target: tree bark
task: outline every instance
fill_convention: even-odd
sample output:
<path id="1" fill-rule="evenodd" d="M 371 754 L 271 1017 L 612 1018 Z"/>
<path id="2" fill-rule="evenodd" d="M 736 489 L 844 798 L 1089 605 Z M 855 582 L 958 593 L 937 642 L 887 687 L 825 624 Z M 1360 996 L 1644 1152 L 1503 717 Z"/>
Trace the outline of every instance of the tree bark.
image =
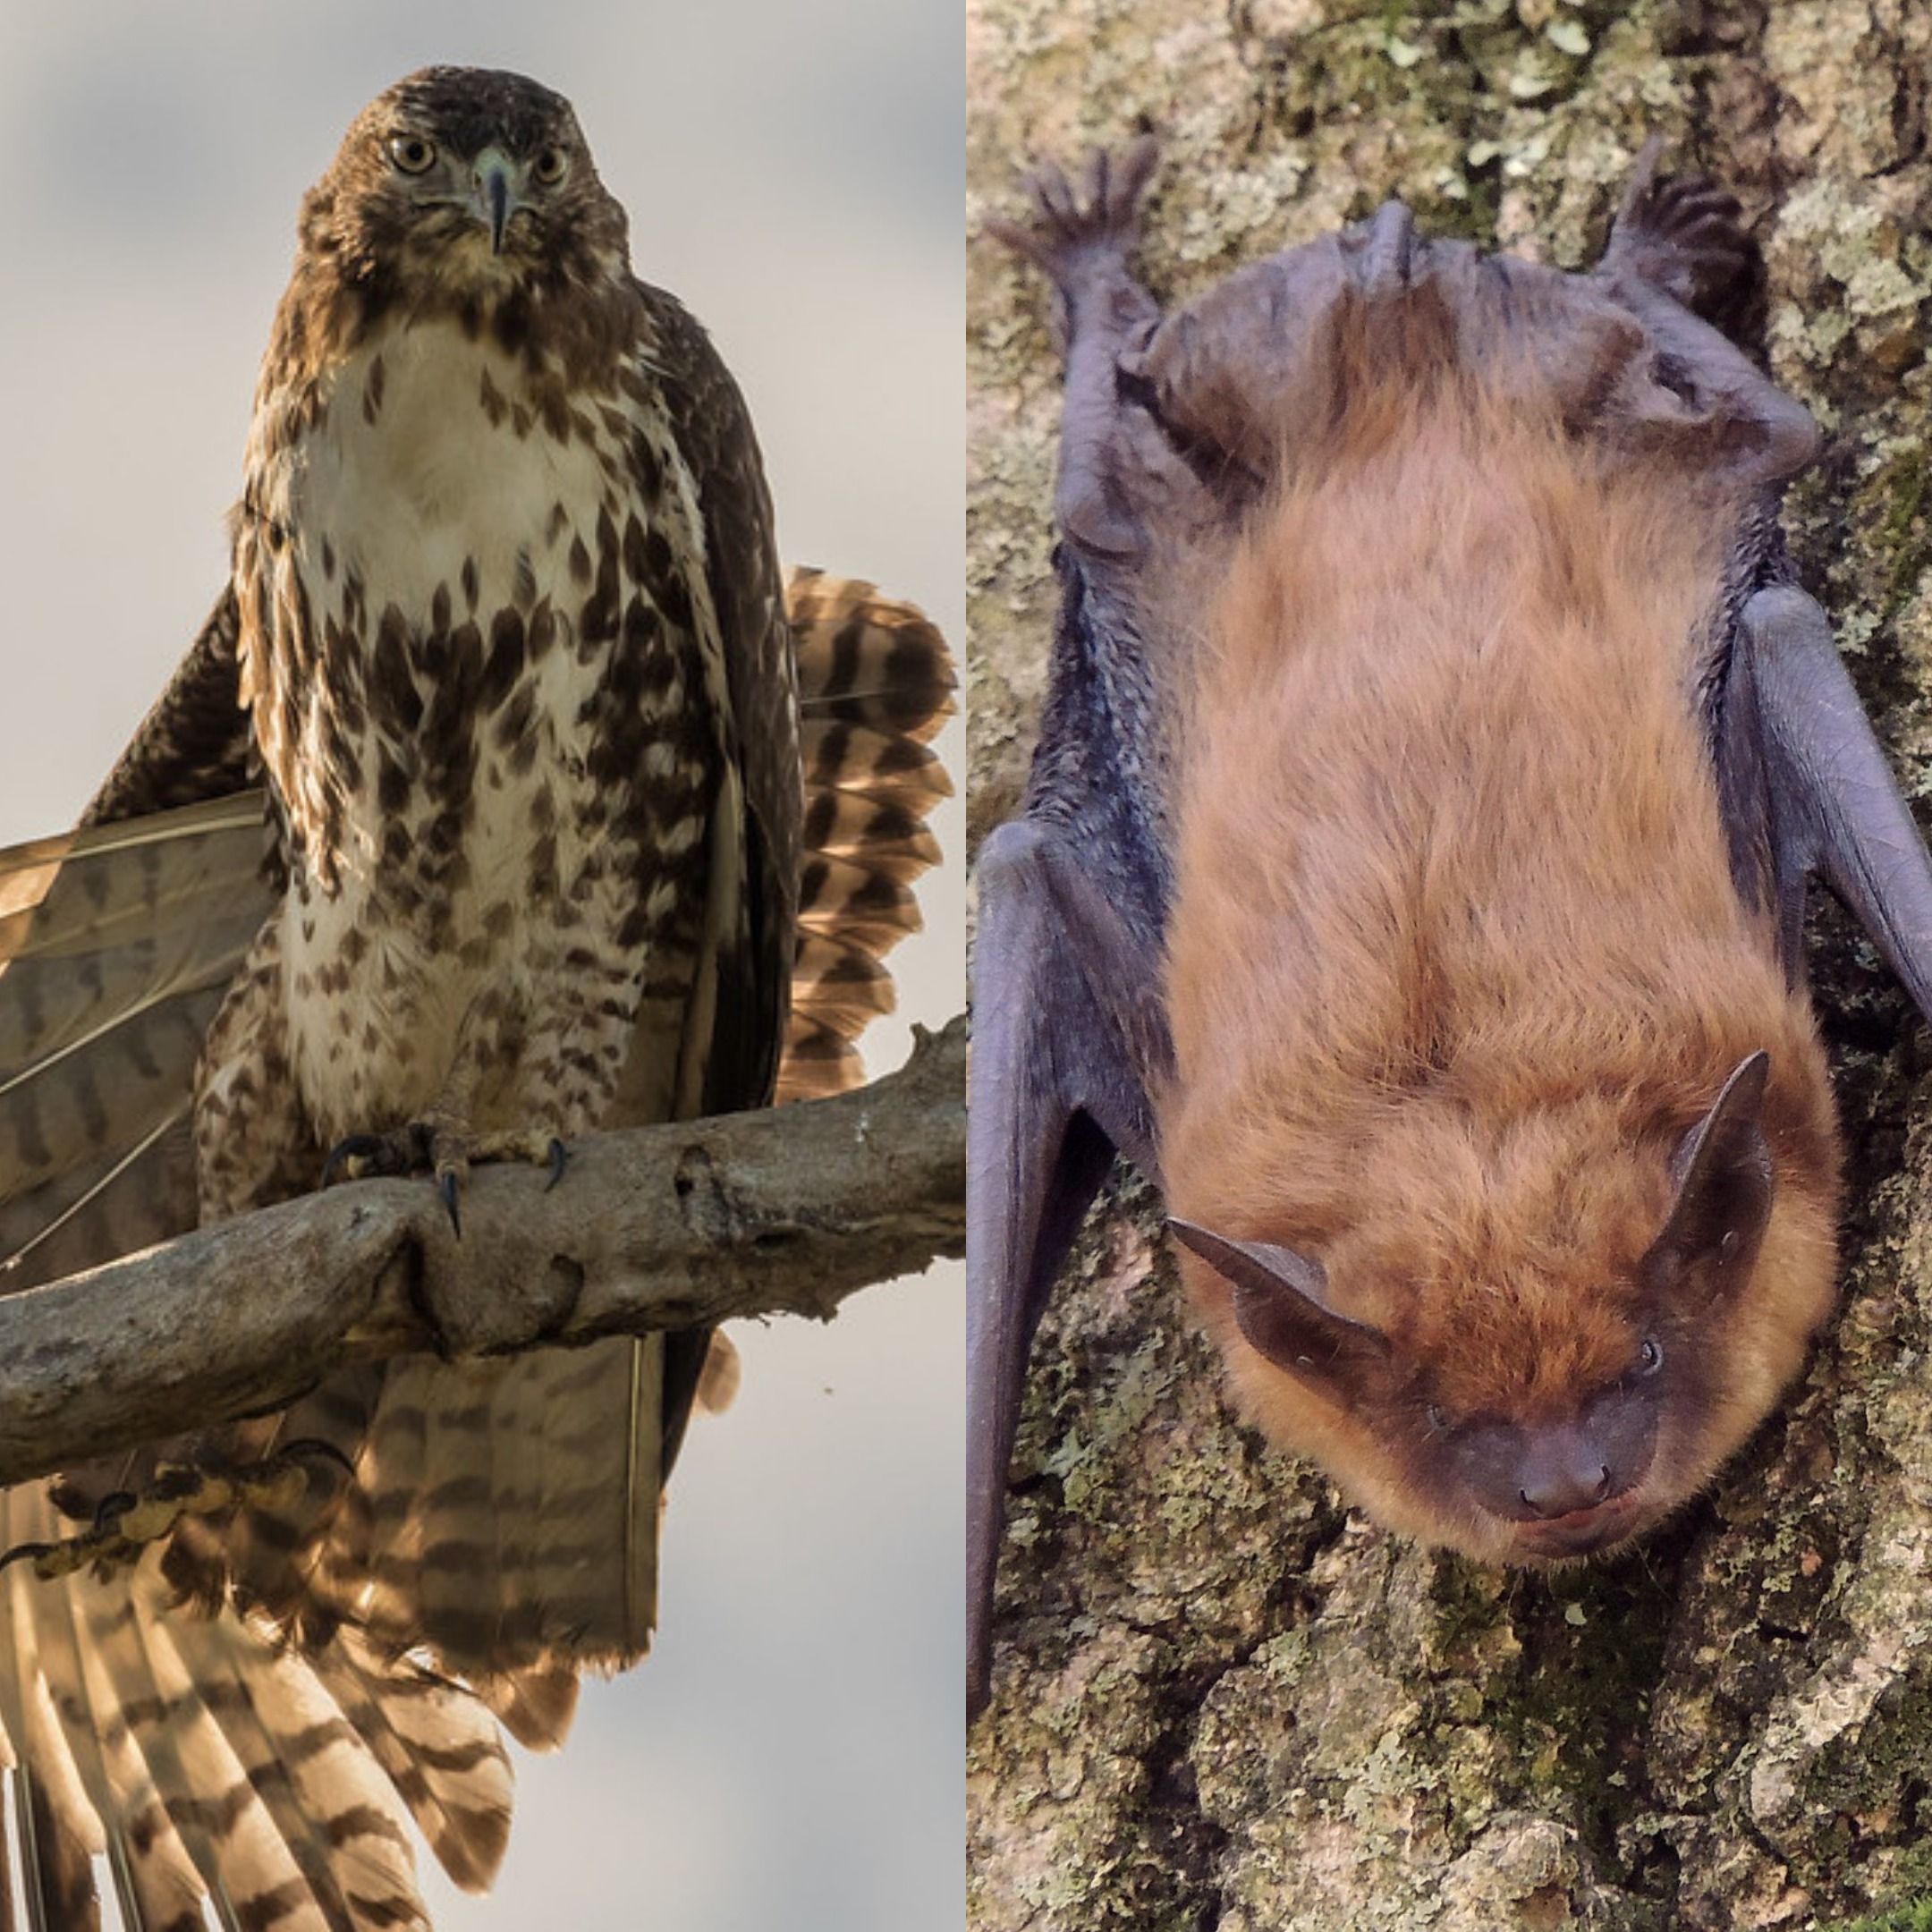
<path id="1" fill-rule="evenodd" d="M 1545 1579 L 1489 1572 L 1406 1546 L 1346 1512 L 1315 1472 L 1268 1452 L 1229 1417 L 1212 1357 L 1181 1307 L 1149 1193 L 1128 1182 L 1089 1227 L 1043 1331 L 1014 1470 L 991 1709 L 970 1748 L 970 1916 L 979 1932 L 1385 1928 L 1826 1927 L 1932 1899 L 1932 1113 L 1921 1103 L 1927 1037 L 1846 922 L 1820 910 L 1810 952 L 1850 1148 L 1843 1307 L 1797 1387 L 1705 1500 L 1631 1555 Z M 1142 263 L 1163 299 L 1184 301 L 1241 263 L 1403 198 L 1419 224 L 1578 267 L 1599 248 L 1632 157 L 1648 133 L 1739 193 L 1767 250 L 1773 371 L 1828 428 L 1826 457 L 1791 496 L 1785 522 L 1911 799 L 1932 792 L 1932 298 L 1931 12 L 1923 0 L 1458 0 L 1392 6 L 1333 1 L 975 0 L 970 14 L 969 216 L 1017 212 L 1020 165 L 1126 138 L 1144 115 L 1165 141 Z M 971 243 L 969 602 L 976 834 L 1015 809 L 1042 690 L 1055 594 L 1047 558 L 1059 380 L 1040 284 L 982 237 Z"/>
<path id="2" fill-rule="evenodd" d="M 427 1181 L 387 1180 L 343 1186 L 225 1222 L 89 1273 L 0 1299 L 0 1486 L 292 1401 L 344 1362 L 413 1352 L 484 1355 L 786 1312 L 829 1320 L 849 1293 L 963 1251 L 965 1021 L 919 1041 L 904 1069 L 860 1090 L 819 1102 L 592 1136 L 575 1145 L 555 1186 L 542 1169 L 506 1164 L 474 1169 L 462 1195 L 461 1235 Z"/>

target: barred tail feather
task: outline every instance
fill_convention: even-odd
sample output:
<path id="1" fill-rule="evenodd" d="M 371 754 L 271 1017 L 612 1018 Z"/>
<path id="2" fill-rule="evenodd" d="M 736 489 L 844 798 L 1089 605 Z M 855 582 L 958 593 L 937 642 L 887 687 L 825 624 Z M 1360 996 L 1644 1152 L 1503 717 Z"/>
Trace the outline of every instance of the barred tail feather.
<path id="1" fill-rule="evenodd" d="M 647 1650 L 655 1620 L 655 1560 L 662 1418 L 655 1378 L 632 1372 L 637 1345 L 622 1336 L 586 1349 L 540 1352 L 499 1362 L 451 1364 L 414 1358 L 390 1365 L 358 1473 L 369 1498 L 369 1541 L 365 1580 L 350 1574 L 326 1586 L 349 1617 L 397 1651 L 420 1644 L 445 1669 L 473 1680 L 522 1741 L 555 1743 L 569 1716 L 555 1674 L 570 1665 L 623 1667 Z"/>
<path id="2" fill-rule="evenodd" d="M 91 1802 L 56 1711 L 41 1663 L 34 1600 L 37 1582 L 21 1563 L 0 1574 L 0 1719 L 13 1761 L 22 1890 L 33 1931 L 70 1927 L 97 1932 L 100 1912 L 91 1862 L 106 1850 L 100 1818 Z M 0 1493 L 0 1532 L 8 1546 L 47 1536 L 53 1514 L 38 1487 Z"/>

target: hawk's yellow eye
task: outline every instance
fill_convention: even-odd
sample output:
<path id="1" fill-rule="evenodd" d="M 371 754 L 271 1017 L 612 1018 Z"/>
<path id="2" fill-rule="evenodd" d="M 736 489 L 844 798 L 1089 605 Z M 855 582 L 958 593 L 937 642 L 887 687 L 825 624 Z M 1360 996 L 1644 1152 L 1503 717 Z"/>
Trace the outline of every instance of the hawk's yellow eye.
<path id="1" fill-rule="evenodd" d="M 554 145 L 544 148 L 536 157 L 531 171 L 533 180 L 544 186 L 554 185 L 562 180 L 566 170 L 566 157 L 562 148 Z"/>
<path id="2" fill-rule="evenodd" d="M 400 133 L 390 137 L 388 150 L 394 165 L 404 174 L 419 174 L 427 171 L 436 160 L 436 153 L 434 144 L 419 134 Z"/>

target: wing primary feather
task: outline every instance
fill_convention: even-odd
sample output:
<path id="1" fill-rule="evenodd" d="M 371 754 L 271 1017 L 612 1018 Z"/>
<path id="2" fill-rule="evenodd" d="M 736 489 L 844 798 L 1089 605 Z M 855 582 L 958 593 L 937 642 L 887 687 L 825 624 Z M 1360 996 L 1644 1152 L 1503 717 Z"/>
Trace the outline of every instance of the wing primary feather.
<path id="1" fill-rule="evenodd" d="M 165 1134 L 187 1117 L 190 1103 L 187 1098 L 115 1163 L 114 1166 L 76 1200 L 11 1253 L 0 1259 L 0 1271 L 22 1262 L 94 1202 L 118 1177 L 152 1148 Z"/>

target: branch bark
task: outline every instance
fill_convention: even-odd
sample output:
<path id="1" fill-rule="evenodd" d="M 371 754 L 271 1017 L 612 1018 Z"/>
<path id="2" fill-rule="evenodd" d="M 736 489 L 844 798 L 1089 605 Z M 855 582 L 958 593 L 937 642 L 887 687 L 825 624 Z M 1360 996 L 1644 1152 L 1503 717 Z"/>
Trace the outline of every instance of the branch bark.
<path id="1" fill-rule="evenodd" d="M 904 1069 L 866 1088 L 826 1101 L 589 1137 L 577 1145 L 556 1187 L 538 1169 L 496 1165 L 474 1170 L 465 1192 L 460 1239 L 428 1183 L 388 1179 L 344 1186 L 225 1222 L 98 1269 L 0 1301 L 0 1484 L 9 1484 L 292 1400 L 343 1363 L 412 1352 L 474 1356 L 781 1313 L 830 1319 L 848 1294 L 963 1250 L 965 1019 L 920 1038 Z"/>

